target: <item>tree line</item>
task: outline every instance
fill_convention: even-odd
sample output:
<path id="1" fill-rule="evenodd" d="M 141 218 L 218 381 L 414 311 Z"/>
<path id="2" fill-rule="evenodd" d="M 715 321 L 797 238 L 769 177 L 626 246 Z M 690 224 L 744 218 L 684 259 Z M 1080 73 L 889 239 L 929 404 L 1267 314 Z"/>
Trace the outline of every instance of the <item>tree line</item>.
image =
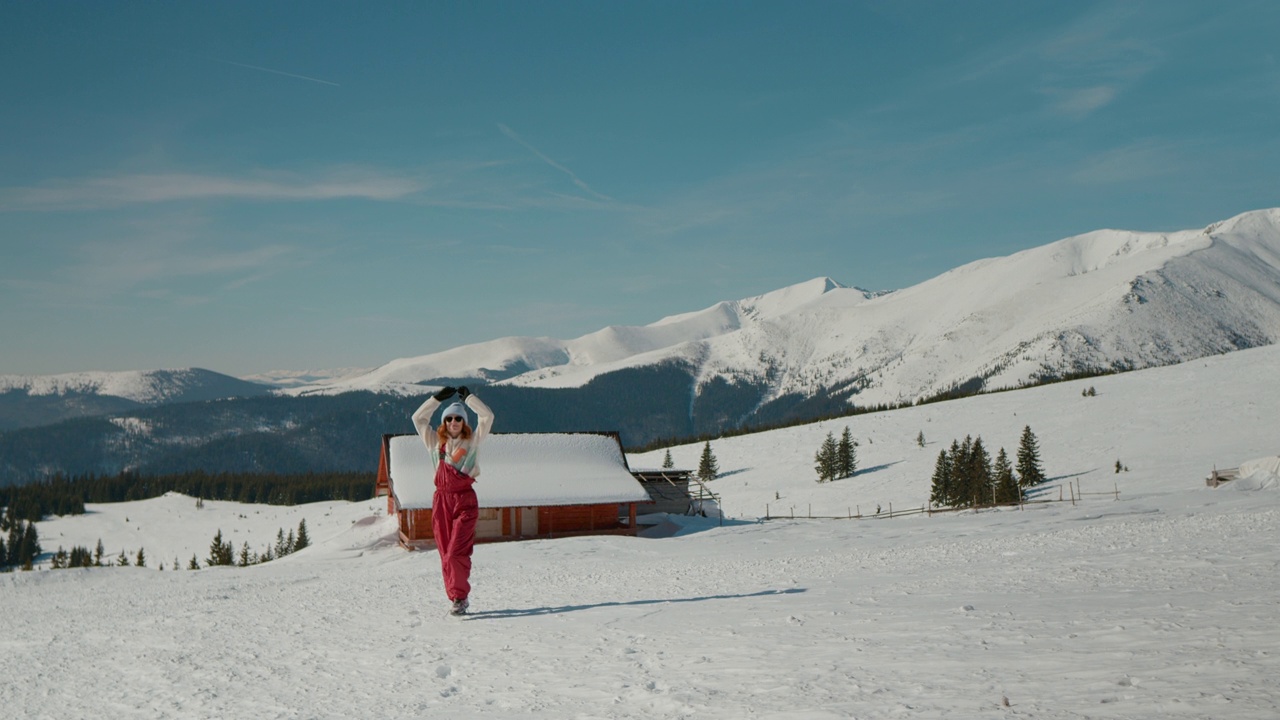
<path id="1" fill-rule="evenodd" d="M 205 559 L 205 567 L 220 566 L 245 566 L 264 563 L 296 552 L 311 545 L 305 519 L 301 519 L 296 532 L 291 528 L 286 536 L 283 528 L 278 530 L 275 544 L 269 544 L 260 552 L 251 551 L 247 540 L 242 546 L 238 554 L 230 542 L 224 540 L 220 528 L 211 543 L 209 555 Z M 83 546 L 74 546 L 69 551 L 59 547 L 50 560 L 51 569 L 87 568 L 94 567 L 147 567 L 148 559 L 144 548 L 139 548 L 131 558 L 123 548 L 114 559 L 106 558 L 103 543 L 99 538 L 95 551 L 91 551 Z M 185 567 L 190 570 L 201 569 L 200 559 L 194 553 Z M 176 570 L 182 567 L 176 556 L 171 567 Z M 32 565 L 28 562 L 22 569 L 30 570 Z M 165 566 L 162 560 L 158 569 L 164 570 Z"/>
<path id="2" fill-rule="evenodd" d="M 345 472 L 293 474 L 255 473 L 209 473 L 198 471 L 161 475 L 145 475 L 127 471 L 112 475 L 54 476 L 28 485 L 0 488 L 0 506 L 6 507 L 6 516 L 36 522 L 47 516 L 84 514 L 86 503 L 111 503 L 147 499 L 174 492 L 200 498 L 258 504 L 291 505 L 334 500 L 359 501 L 373 498 L 377 478 L 373 473 Z"/>

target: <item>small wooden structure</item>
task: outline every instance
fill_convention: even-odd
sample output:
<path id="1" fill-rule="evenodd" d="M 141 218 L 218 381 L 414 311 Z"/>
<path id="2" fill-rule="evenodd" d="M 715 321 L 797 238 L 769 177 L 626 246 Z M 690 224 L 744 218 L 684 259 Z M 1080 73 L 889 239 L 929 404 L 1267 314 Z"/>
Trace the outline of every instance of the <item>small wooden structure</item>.
<path id="1" fill-rule="evenodd" d="M 711 491 L 696 475 L 692 470 L 665 468 L 661 469 L 632 469 L 632 473 L 645 489 L 654 503 L 645 510 L 654 513 L 664 513 L 684 515 L 707 515 L 710 510 L 718 513 L 719 496 Z"/>
<path id="2" fill-rule="evenodd" d="M 636 534 L 636 505 L 650 503 L 650 496 L 629 471 L 618 433 L 524 433 L 489 435 L 479 451 L 480 477 L 474 486 L 481 510 L 476 530 L 476 542 L 556 537 L 589 534 Z M 417 434 L 384 435 L 377 479 L 377 494 L 387 496 L 388 513 L 398 516 L 400 543 L 410 549 L 433 546 L 431 503 L 434 492 L 434 471 L 427 448 Z"/>
<path id="3" fill-rule="evenodd" d="M 640 482 L 653 502 L 652 506 L 646 508 L 647 512 L 678 514 L 682 515 L 690 514 L 693 502 L 689 487 L 692 471 L 669 469 L 653 470 L 631 470 L 633 476 Z"/>
<path id="4" fill-rule="evenodd" d="M 1239 468 L 1232 468 L 1219 470 L 1215 467 L 1206 479 L 1206 485 L 1215 488 L 1224 483 L 1239 478 Z"/>

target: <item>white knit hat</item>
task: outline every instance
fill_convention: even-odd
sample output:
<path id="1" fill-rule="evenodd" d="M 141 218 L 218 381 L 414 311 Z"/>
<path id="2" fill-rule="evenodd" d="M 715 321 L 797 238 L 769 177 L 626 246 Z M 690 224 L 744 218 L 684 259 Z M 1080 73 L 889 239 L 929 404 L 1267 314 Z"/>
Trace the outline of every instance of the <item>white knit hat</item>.
<path id="1" fill-rule="evenodd" d="M 454 402 L 444 408 L 441 414 L 441 423 L 443 423 L 445 418 L 452 416 L 459 416 L 463 418 L 464 423 L 468 422 L 468 418 L 464 404 L 460 402 Z"/>

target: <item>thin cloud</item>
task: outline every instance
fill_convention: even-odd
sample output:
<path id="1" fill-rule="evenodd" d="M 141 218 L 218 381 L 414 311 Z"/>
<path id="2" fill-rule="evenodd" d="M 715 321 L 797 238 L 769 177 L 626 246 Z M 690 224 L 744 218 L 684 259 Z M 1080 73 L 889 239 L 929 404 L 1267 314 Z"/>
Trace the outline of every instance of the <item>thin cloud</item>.
<path id="1" fill-rule="evenodd" d="M 1047 65 L 1041 76 L 1040 92 L 1051 99 L 1049 111 L 1077 119 L 1081 119 L 1109 105 L 1145 77 L 1163 62 L 1164 55 L 1146 29 L 1135 25 L 1133 12 L 1125 8 L 1106 6 L 1099 12 L 1087 15 L 1044 44 L 1040 51 L 1041 60 Z"/>
<path id="2" fill-rule="evenodd" d="M 1166 59 L 1160 48 L 1168 40 L 1157 35 L 1154 29 L 1141 23 L 1136 12 L 1127 6 L 1105 5 L 1098 10 L 1086 13 L 1066 25 L 1051 32 L 1017 36 L 993 45 L 964 64 L 955 79 L 963 83 L 1026 83 L 1047 100 L 1041 111 L 1073 120 L 1081 120 L 1115 102 L 1161 64 Z"/>
<path id="3" fill-rule="evenodd" d="M 1083 118 L 1108 105 L 1121 93 L 1119 86 L 1100 85 L 1102 86 L 1069 89 L 1053 88 L 1042 88 L 1041 93 L 1054 99 L 1049 109 L 1055 114 L 1078 118 Z"/>
<path id="4" fill-rule="evenodd" d="M 188 173 L 126 174 L 125 175 L 49 182 L 39 186 L 0 189 L 0 211 L 45 211 L 98 209 L 133 205 L 188 200 L 225 199 L 307 201 L 355 198 L 382 201 L 398 200 L 424 189 L 424 183 L 410 178 L 359 173 L 339 173 L 318 180 L 293 177 L 237 177 L 204 175 Z"/>
<path id="5" fill-rule="evenodd" d="M 568 176 L 575 186 L 597 199 L 610 203 L 615 203 L 614 199 L 606 195 L 597 192 L 577 176 L 573 171 L 552 159 L 522 138 L 510 128 L 502 123 L 496 125 L 504 135 L 523 146 L 546 164 Z"/>

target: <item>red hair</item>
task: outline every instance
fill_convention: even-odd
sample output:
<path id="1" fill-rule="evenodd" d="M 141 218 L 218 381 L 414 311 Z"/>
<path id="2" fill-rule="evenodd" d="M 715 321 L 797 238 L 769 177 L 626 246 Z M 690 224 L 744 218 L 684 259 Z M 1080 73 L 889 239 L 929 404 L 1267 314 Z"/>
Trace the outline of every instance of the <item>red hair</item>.
<path id="1" fill-rule="evenodd" d="M 447 429 L 447 424 L 442 421 L 441 425 L 437 429 L 437 434 L 438 438 L 441 442 L 445 442 L 450 439 Z M 459 437 L 465 440 L 469 440 L 472 435 L 472 430 L 464 417 L 463 426 Z"/>

